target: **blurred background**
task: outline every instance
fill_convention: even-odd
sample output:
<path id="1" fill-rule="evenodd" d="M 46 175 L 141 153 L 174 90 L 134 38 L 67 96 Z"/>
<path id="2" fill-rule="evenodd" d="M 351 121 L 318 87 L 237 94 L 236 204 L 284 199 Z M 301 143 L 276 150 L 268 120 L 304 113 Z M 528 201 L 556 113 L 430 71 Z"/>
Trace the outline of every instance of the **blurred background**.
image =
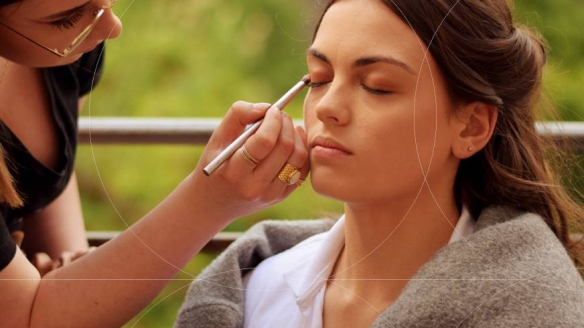
<path id="1" fill-rule="evenodd" d="M 95 117 L 180 117 L 221 118 L 233 102 L 240 99 L 255 102 L 273 102 L 306 73 L 304 50 L 309 46 L 312 29 L 319 12 L 318 1 L 302 0 L 292 1 L 272 0 L 235 1 L 217 0 L 120 0 L 113 11 L 123 20 L 124 30 L 119 38 L 108 42 L 105 60 L 105 72 L 99 85 L 91 95 L 80 115 Z M 87 230 L 123 230 L 144 215 L 166 196 L 195 166 L 202 147 L 170 145 L 85 145 L 80 145 L 77 169 Z M 548 41 L 550 49 L 544 81 L 544 91 L 550 103 L 559 111 L 561 120 L 580 121 L 584 114 L 584 38 L 580 24 L 584 19 L 584 0 L 516 0 L 516 16 L 520 21 L 537 28 Z M 190 281 L 217 254 L 201 254 L 192 260 L 160 296 L 124 327 L 171 327 Z M 287 219 L 316 218 L 342 212 L 342 204 L 316 195 L 307 182 L 285 201 L 261 212 L 234 222 L 226 230 L 243 231 L 255 222 L 266 219 Z M 301 119 L 302 94 L 285 109 L 294 118 Z"/>

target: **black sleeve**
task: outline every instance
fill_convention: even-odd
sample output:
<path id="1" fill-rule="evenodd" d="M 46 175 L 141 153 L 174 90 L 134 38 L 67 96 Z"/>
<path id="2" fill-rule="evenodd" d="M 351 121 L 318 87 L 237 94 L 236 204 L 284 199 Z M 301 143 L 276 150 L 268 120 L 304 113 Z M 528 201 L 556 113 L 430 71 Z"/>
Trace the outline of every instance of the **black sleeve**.
<path id="1" fill-rule="evenodd" d="M 0 215 L 0 271 L 4 269 L 12 260 L 16 252 L 16 245 L 10 234 L 7 226 L 4 219 Z"/>
<path id="2" fill-rule="evenodd" d="M 90 52 L 85 54 L 77 61 L 78 65 L 77 70 L 77 77 L 79 84 L 79 98 L 90 92 L 98 83 L 102 75 L 105 50 L 105 45 L 102 43 Z"/>

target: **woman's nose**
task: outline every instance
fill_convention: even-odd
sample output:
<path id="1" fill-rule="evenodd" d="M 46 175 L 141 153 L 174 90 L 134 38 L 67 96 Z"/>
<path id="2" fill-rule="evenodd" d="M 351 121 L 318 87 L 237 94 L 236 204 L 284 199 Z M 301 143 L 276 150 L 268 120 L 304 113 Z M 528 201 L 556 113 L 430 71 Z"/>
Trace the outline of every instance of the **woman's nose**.
<path id="1" fill-rule="evenodd" d="M 315 108 L 316 117 L 325 124 L 342 125 L 346 125 L 350 120 L 350 101 L 351 96 L 338 85 L 333 82 L 331 82 L 321 99 L 317 101 Z"/>
<path id="2" fill-rule="evenodd" d="M 93 32 L 96 33 L 96 37 L 103 40 L 110 39 L 115 39 L 121 34 L 122 30 L 122 23 L 120 19 L 115 14 L 111 9 L 107 9 L 100 21 L 96 27 L 96 31 Z"/>

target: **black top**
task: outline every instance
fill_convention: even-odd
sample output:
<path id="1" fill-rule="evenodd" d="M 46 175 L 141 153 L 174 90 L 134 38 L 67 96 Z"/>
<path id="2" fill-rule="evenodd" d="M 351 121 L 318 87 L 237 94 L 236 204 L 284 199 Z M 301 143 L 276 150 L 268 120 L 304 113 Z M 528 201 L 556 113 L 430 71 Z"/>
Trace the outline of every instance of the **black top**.
<path id="1" fill-rule="evenodd" d="M 48 91 L 50 106 L 57 130 L 59 149 L 58 161 L 56 169 L 48 168 L 35 159 L 8 127 L 0 121 L 0 141 L 5 152 L 10 172 L 14 178 L 17 189 L 23 197 L 24 206 L 16 209 L 11 209 L 5 204 L 0 204 L 0 270 L 6 267 L 12 259 L 17 248 L 9 232 L 22 229 L 22 218 L 41 210 L 59 196 L 66 186 L 73 172 L 78 136 L 78 102 L 80 97 L 88 93 L 94 84 L 98 81 L 102 71 L 103 53 L 103 43 L 91 52 L 84 55 L 77 61 L 69 65 L 42 69 L 43 78 Z"/>

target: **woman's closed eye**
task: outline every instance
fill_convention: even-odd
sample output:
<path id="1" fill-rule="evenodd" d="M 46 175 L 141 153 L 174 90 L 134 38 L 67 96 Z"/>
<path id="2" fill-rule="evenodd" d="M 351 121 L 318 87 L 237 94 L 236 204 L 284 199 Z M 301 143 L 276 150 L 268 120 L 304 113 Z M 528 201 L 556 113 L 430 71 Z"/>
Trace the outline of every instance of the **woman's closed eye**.
<path id="1" fill-rule="evenodd" d="M 60 19 L 56 21 L 51 22 L 52 25 L 56 28 L 60 30 L 65 29 L 70 29 L 75 27 L 76 23 L 80 21 L 83 16 L 84 12 L 85 11 L 81 10 L 76 12 L 65 18 Z"/>
<path id="2" fill-rule="evenodd" d="M 322 81 L 320 82 L 312 81 L 307 85 L 311 88 L 315 88 L 326 85 L 327 84 L 331 82 L 329 81 Z"/>
<path id="3" fill-rule="evenodd" d="M 388 95 L 392 93 L 392 91 L 375 88 L 368 87 L 367 85 L 363 84 L 360 85 L 364 88 L 363 89 L 370 93 L 377 95 Z"/>
<path id="4" fill-rule="evenodd" d="M 368 92 L 375 95 L 388 95 L 393 93 L 392 91 L 387 88 L 373 87 L 371 87 L 365 84 L 366 83 L 361 83 L 361 87 Z M 324 86 L 330 83 L 332 81 L 312 81 L 307 85 L 311 88 L 316 88 Z"/>

